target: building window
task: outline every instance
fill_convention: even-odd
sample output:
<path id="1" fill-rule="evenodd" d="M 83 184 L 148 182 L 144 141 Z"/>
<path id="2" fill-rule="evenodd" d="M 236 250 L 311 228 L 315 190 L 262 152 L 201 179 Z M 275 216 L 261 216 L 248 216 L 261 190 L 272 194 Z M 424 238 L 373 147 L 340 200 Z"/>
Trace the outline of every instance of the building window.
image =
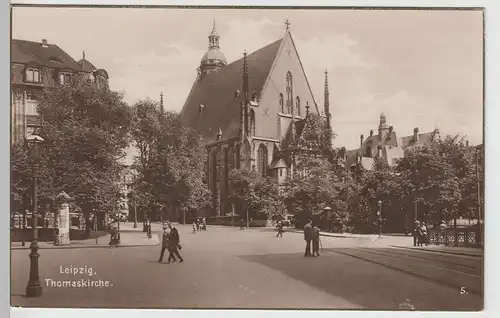
<path id="1" fill-rule="evenodd" d="M 292 110 L 293 104 L 293 87 L 292 76 L 291 72 L 288 72 L 286 76 L 286 92 L 287 96 L 286 105 L 287 113 L 290 114 Z"/>
<path id="2" fill-rule="evenodd" d="M 297 115 L 300 116 L 301 116 L 301 110 L 300 99 L 297 95 L 296 99 L 296 103 Z"/>
<path id="3" fill-rule="evenodd" d="M 71 74 L 69 73 L 60 73 L 59 76 L 59 81 L 61 85 L 66 85 L 70 83 L 71 79 Z"/>
<path id="4" fill-rule="evenodd" d="M 265 145 L 261 144 L 258 150 L 258 171 L 261 176 L 265 177 L 267 174 L 267 166 L 268 168 L 267 159 L 267 147 L 266 149 Z"/>
<path id="5" fill-rule="evenodd" d="M 279 97 L 279 101 L 280 111 L 282 113 L 284 113 L 284 99 L 283 94 L 280 93 Z"/>
<path id="6" fill-rule="evenodd" d="M 26 94 L 25 111 L 25 115 L 35 116 L 38 115 L 37 108 L 37 102 L 36 95 L 32 93 L 28 93 Z"/>
<path id="7" fill-rule="evenodd" d="M 250 112 L 250 132 L 252 136 L 255 136 L 255 130 L 256 126 L 255 119 L 255 113 L 253 109 Z"/>
<path id="8" fill-rule="evenodd" d="M 26 71 L 26 82 L 38 83 L 41 82 L 40 71 L 39 69 L 33 68 L 28 68 Z"/>
<path id="9" fill-rule="evenodd" d="M 284 176 L 283 175 L 283 169 L 281 168 L 280 167 L 279 172 L 280 177 Z"/>

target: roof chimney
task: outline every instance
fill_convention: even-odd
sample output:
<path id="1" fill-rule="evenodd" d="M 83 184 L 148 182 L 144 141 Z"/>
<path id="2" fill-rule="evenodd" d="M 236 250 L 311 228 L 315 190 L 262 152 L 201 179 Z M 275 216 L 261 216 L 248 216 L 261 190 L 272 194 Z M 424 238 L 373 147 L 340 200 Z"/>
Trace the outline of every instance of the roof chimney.
<path id="1" fill-rule="evenodd" d="M 417 142 L 418 142 L 419 136 L 419 131 L 418 127 L 415 127 L 414 130 L 414 141 Z"/>
<path id="2" fill-rule="evenodd" d="M 469 147 L 469 141 L 467 139 L 466 143 L 466 147 Z"/>
<path id="3" fill-rule="evenodd" d="M 392 133 L 393 131 L 393 126 L 389 126 L 389 133 Z"/>
<path id="4" fill-rule="evenodd" d="M 374 136 L 373 135 L 373 130 L 370 130 L 370 137 Z"/>
<path id="5" fill-rule="evenodd" d="M 360 137 L 360 148 L 361 148 L 363 144 L 364 138 L 363 134 L 361 134 Z"/>
<path id="6" fill-rule="evenodd" d="M 43 48 L 47 48 L 48 47 L 48 43 L 46 39 L 42 39 L 42 46 Z"/>

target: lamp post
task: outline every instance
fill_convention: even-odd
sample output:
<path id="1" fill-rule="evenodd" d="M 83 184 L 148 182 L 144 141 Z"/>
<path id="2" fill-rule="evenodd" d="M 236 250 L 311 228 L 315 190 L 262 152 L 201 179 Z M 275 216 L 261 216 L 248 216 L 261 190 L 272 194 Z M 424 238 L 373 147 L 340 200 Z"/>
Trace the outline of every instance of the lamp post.
<path id="1" fill-rule="evenodd" d="M 39 256 L 38 249 L 38 233 L 37 228 L 38 224 L 37 213 L 37 192 L 38 164 L 40 145 L 44 140 L 43 138 L 37 135 L 31 135 L 26 138 L 26 145 L 29 151 L 29 155 L 32 163 L 33 191 L 33 197 L 32 201 L 33 205 L 32 212 L 32 227 L 33 231 L 31 244 L 30 246 L 31 252 L 29 256 L 30 258 L 30 269 L 29 280 L 26 289 L 26 297 L 40 297 L 42 294 L 42 288 L 39 279 L 39 271 L 38 260 Z"/>
<path id="2" fill-rule="evenodd" d="M 380 199 L 377 203 L 378 207 L 378 211 L 377 214 L 379 218 L 378 220 L 379 222 L 379 237 L 383 236 L 382 235 L 382 202 Z"/>

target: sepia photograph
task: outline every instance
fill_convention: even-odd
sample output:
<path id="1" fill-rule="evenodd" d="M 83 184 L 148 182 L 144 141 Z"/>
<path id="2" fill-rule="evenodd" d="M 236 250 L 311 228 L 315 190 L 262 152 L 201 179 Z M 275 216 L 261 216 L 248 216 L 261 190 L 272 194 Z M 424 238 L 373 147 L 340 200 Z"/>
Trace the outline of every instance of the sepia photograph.
<path id="1" fill-rule="evenodd" d="M 11 5 L 10 55 L 11 78 L 10 159 L 10 305 L 25 308 L 340 310 L 427 311 L 482 311 L 484 306 L 484 163 L 484 10 L 480 8 L 330 8 L 66 6 Z"/>

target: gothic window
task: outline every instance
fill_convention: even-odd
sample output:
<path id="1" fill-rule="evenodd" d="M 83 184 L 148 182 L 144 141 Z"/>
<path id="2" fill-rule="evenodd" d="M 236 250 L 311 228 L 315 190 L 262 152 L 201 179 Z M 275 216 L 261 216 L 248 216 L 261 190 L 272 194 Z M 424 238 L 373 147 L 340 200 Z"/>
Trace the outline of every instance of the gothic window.
<path id="1" fill-rule="evenodd" d="M 291 72 L 288 72 L 286 76 L 286 95 L 287 93 L 286 107 L 287 113 L 290 114 L 293 106 L 293 89 L 292 85 L 293 85 Z"/>
<path id="2" fill-rule="evenodd" d="M 250 112 L 250 132 L 252 136 L 255 136 L 255 129 L 256 125 L 255 120 L 255 113 L 253 109 Z"/>
<path id="3" fill-rule="evenodd" d="M 238 146 L 235 147 L 235 168 L 238 169 L 240 168 L 240 152 L 241 148 L 239 144 Z"/>
<path id="4" fill-rule="evenodd" d="M 230 152 L 229 154 L 229 149 L 226 149 L 224 152 L 224 165 L 223 163 L 224 169 L 224 189 L 227 189 L 229 182 L 229 158 Z"/>
<path id="5" fill-rule="evenodd" d="M 300 116 L 301 114 L 301 110 L 300 99 L 297 95 L 296 99 L 296 103 L 297 115 Z"/>
<path id="6" fill-rule="evenodd" d="M 228 149 L 228 160 L 227 164 L 229 172 L 235 168 L 234 162 L 235 164 L 235 156 L 233 146 L 230 146 Z"/>
<path id="7" fill-rule="evenodd" d="M 284 101 L 283 94 L 280 93 L 279 97 L 279 101 L 280 111 L 282 113 L 284 113 Z"/>
<path id="8" fill-rule="evenodd" d="M 265 177 L 267 174 L 267 170 L 268 166 L 267 161 L 267 148 L 265 147 L 266 146 L 262 144 L 259 146 L 258 153 L 258 171 L 261 176 Z"/>
<path id="9" fill-rule="evenodd" d="M 366 149 L 365 153 L 365 157 L 372 157 L 372 151 L 370 146 L 367 146 Z"/>

